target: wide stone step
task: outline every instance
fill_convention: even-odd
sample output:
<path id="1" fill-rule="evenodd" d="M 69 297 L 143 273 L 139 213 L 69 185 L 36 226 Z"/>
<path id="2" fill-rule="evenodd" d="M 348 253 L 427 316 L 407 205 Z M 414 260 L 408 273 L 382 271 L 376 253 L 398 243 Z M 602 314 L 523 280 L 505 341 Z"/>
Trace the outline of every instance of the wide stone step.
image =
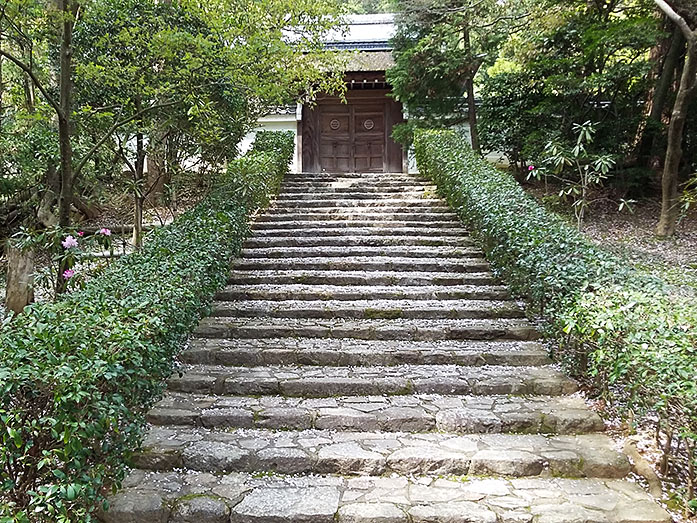
<path id="1" fill-rule="evenodd" d="M 352 228 L 345 227 L 301 228 L 295 228 L 291 231 L 294 236 L 400 236 L 415 236 L 422 235 L 428 231 L 432 231 L 437 232 L 439 236 L 468 236 L 467 230 L 463 228 L 452 227 L 446 229 L 428 226 L 418 228 L 410 227 L 380 228 L 376 227 Z M 256 229 L 253 236 L 260 237 L 289 236 L 289 229 Z"/>
<path id="2" fill-rule="evenodd" d="M 487 396 L 423 395 L 363 396 L 346 396 L 327 398 L 298 398 L 278 396 L 226 396 L 169 392 L 146 416 L 152 425 L 180 425 L 213 428 L 255 428 L 289 430 L 302 430 L 313 429 L 343 431 L 426 432 L 437 431 L 461 434 L 510 433 L 571 435 L 603 431 L 604 426 L 599 416 L 587 407 L 582 399 L 576 396 L 538 396 L 526 397 L 505 395 Z"/>
<path id="3" fill-rule="evenodd" d="M 197 428 L 171 426 L 152 428 L 143 444 L 143 450 L 133 458 L 135 466 L 140 469 L 161 471 L 183 469 L 219 474 L 233 472 L 271 472 L 283 474 L 304 474 L 379 475 L 394 474 L 419 475 L 461 475 L 466 476 L 499 475 L 511 477 L 527 477 L 532 476 L 622 478 L 630 472 L 629 460 L 614 449 L 613 441 L 601 434 L 574 436 L 514 435 L 460 435 L 437 433 L 374 433 L 318 431 L 275 431 L 255 429 L 240 429 L 231 432 Z"/>
<path id="4" fill-rule="evenodd" d="M 363 286 L 349 285 L 345 286 L 331 285 L 289 284 L 282 285 L 264 284 L 256 285 L 230 285 L 226 287 L 216 295 L 216 299 L 221 301 L 244 300 L 366 300 L 370 299 L 383 300 L 504 300 L 511 298 L 506 286 L 478 285 L 422 286 Z"/>
<path id="5" fill-rule="evenodd" d="M 417 235 L 412 236 L 375 236 L 305 237 L 288 236 L 284 237 L 251 237 L 244 244 L 245 248 L 268 247 L 300 247 L 323 246 L 449 246 L 464 247 L 473 245 L 471 240 L 467 238 L 438 236 L 434 235 Z"/>
<path id="6" fill-rule="evenodd" d="M 111 510 L 102 516 L 106 523 L 141 523 L 148 522 L 179 523 L 189 521 L 200 523 L 499 523 L 554 523 L 671 523 L 672 517 L 656 504 L 638 485 L 615 479 L 505 478 L 501 477 L 472 479 L 404 476 L 347 478 L 314 476 L 302 477 L 283 476 L 263 477 L 253 474 L 212 475 L 195 472 L 151 472 L 136 470 L 123 482 L 127 489 L 111 497 Z"/>
<path id="7" fill-rule="evenodd" d="M 315 211 L 320 215 L 334 216 L 339 215 L 357 215 L 362 217 L 367 213 L 379 215 L 408 214 L 418 213 L 435 215 L 442 220 L 447 216 L 452 214 L 452 210 L 446 205 L 429 203 L 429 199 L 416 202 L 403 202 L 399 203 L 388 200 L 382 200 L 372 203 L 364 200 L 354 201 L 326 201 L 322 200 L 313 205 L 303 205 L 301 201 L 276 203 L 268 214 L 276 216 L 293 215 L 299 212 L 311 212 Z"/>
<path id="8" fill-rule="evenodd" d="M 482 258 L 402 257 L 388 256 L 364 256 L 326 257 L 291 257 L 290 255 L 284 258 L 243 258 L 236 261 L 232 267 L 236 270 L 286 270 L 290 269 L 299 270 L 348 271 L 405 271 L 463 273 L 477 273 L 489 271 L 489 264 Z"/>
<path id="9" fill-rule="evenodd" d="M 542 345 L 536 342 L 512 342 L 450 341 L 425 342 L 370 341 L 343 339 L 321 339 L 287 338 L 252 339 L 237 340 L 193 338 L 179 357 L 182 362 L 190 364 L 226 365 L 237 366 L 292 365 L 351 366 L 386 366 L 407 364 L 422 365 L 466 365 L 470 366 L 487 365 L 529 366 L 547 365 L 551 363 L 548 353 Z"/>
<path id="10" fill-rule="evenodd" d="M 228 279 L 229 284 L 273 284 L 342 285 L 385 286 L 389 285 L 400 286 L 431 286 L 494 285 L 499 281 L 490 273 L 441 273 L 406 271 L 402 272 L 394 271 L 306 271 L 300 270 L 266 271 L 260 270 L 248 271 L 232 270 Z"/>
<path id="11" fill-rule="evenodd" d="M 552 367 L 526 367 L 486 366 L 472 367 L 452 365 L 414 365 L 354 367 L 283 366 L 243 367 L 204 365 L 183 365 L 180 370 L 181 374 L 169 379 L 168 386 L 170 391 L 248 396 L 253 395 L 281 395 L 289 397 L 321 398 L 340 395 L 349 396 L 422 394 L 492 395 L 501 394 L 531 395 L 536 394 L 553 396 L 574 393 L 577 389 L 577 384 Z"/>
<path id="12" fill-rule="evenodd" d="M 256 223 L 267 223 L 307 221 L 318 221 L 323 222 L 340 220 L 362 222 L 368 221 L 381 222 L 442 222 L 446 221 L 455 222 L 459 219 L 456 213 L 450 212 L 429 212 L 418 209 L 393 209 L 380 212 L 370 211 L 357 211 L 339 208 L 331 210 L 321 209 L 316 209 L 312 212 L 297 210 L 293 212 L 270 212 L 258 217 Z"/>
<path id="13" fill-rule="evenodd" d="M 437 188 L 434 184 L 387 185 L 379 186 L 354 183 L 344 184 L 339 183 L 309 184 L 286 183 L 281 187 L 281 196 L 297 196 L 304 199 L 308 195 L 312 196 L 347 195 L 351 197 L 372 197 L 370 196 L 379 197 L 388 196 L 394 198 L 405 194 L 418 196 L 420 197 L 425 194 L 432 195 L 436 193 Z"/>
<path id="14" fill-rule="evenodd" d="M 427 179 L 416 174 L 396 173 L 326 173 L 296 173 L 290 174 L 285 177 L 285 182 L 298 182 L 302 183 L 323 182 L 330 181 L 334 182 L 339 181 L 345 182 L 356 181 L 367 183 L 368 182 L 397 181 L 401 183 L 422 183 Z"/>
<path id="15" fill-rule="evenodd" d="M 242 259 L 261 258 L 339 258 L 360 256 L 365 257 L 390 257 L 429 258 L 433 257 L 442 258 L 481 258 L 482 254 L 480 250 L 474 247 L 449 247 L 427 246 L 330 246 L 247 248 L 242 250 Z"/>
<path id="16" fill-rule="evenodd" d="M 399 340 L 422 341 L 449 340 L 509 340 L 532 341 L 540 337 L 539 333 L 527 320 L 513 319 L 483 320 L 389 320 L 369 319 L 357 320 L 335 319 L 328 320 L 299 318 L 248 318 L 204 318 L 194 333 L 200 337 L 213 338 L 238 338 L 245 339 L 291 337 L 380 340 Z"/>
<path id="17" fill-rule="evenodd" d="M 372 209 L 374 208 L 389 211 L 393 209 L 409 209 L 416 208 L 420 210 L 428 210 L 432 212 L 450 212 L 450 207 L 441 200 L 429 198 L 382 198 L 358 199 L 347 197 L 324 198 L 311 200 L 309 199 L 291 199 L 282 196 L 276 199 L 271 211 L 275 213 L 280 210 L 300 208 L 308 209 L 321 208 L 327 208 Z"/>
<path id="18" fill-rule="evenodd" d="M 342 190 L 330 189 L 300 189 L 292 190 L 285 189 L 282 193 L 278 195 L 275 201 L 281 203 L 288 201 L 302 201 L 300 200 L 312 201 L 347 200 L 355 202 L 361 200 L 391 200 L 395 201 L 412 200 L 419 200 L 432 199 L 434 193 L 429 190 L 409 188 L 405 187 L 398 191 L 394 190 L 390 191 L 381 190 L 377 188 L 369 189 L 363 189 L 347 188 Z"/>
<path id="19" fill-rule="evenodd" d="M 221 301 L 214 303 L 211 317 L 254 318 L 260 317 L 273 318 L 309 318 L 384 319 L 482 319 L 521 318 L 525 317 L 523 310 L 514 301 L 486 300 L 374 300 L 349 301 L 331 300 L 287 300 L 281 301 L 267 300 Z"/>
<path id="20" fill-rule="evenodd" d="M 462 231 L 464 236 L 469 232 L 462 228 L 462 223 L 456 219 L 444 221 L 417 221 L 377 220 L 329 220 L 325 221 L 313 220 L 287 221 L 261 221 L 263 217 L 259 217 L 253 224 L 253 231 L 289 229 L 293 231 L 297 230 L 320 229 L 364 229 L 368 228 L 377 229 L 414 229 L 414 232 L 421 232 L 425 229 L 443 231 L 449 234 L 453 230 Z"/>

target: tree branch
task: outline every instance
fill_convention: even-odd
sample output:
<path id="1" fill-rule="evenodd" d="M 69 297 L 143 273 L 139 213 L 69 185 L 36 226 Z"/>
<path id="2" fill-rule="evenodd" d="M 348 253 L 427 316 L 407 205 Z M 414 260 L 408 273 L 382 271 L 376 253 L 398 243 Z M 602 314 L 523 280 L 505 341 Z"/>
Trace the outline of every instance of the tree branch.
<path id="1" fill-rule="evenodd" d="M 117 120 L 102 137 L 101 139 L 97 141 L 81 160 L 75 170 L 75 177 L 77 177 L 87 162 L 117 129 L 135 120 L 150 111 L 175 105 L 178 102 L 163 102 L 165 103 L 156 104 L 139 111 L 131 116 L 122 120 Z"/>
<path id="2" fill-rule="evenodd" d="M 0 55 L 5 57 L 16 65 L 26 73 L 32 81 L 32 82 L 39 90 L 43 95 L 47 102 L 51 105 L 61 119 L 64 116 L 60 106 L 52 96 L 48 92 L 36 75 L 32 68 L 11 54 L 1 49 L 0 50 Z"/>
<path id="3" fill-rule="evenodd" d="M 658 7 L 664 12 L 666 16 L 678 26 L 683 33 L 687 41 L 689 41 L 694 38 L 695 32 L 689 26 L 686 20 L 681 16 L 664 0 L 654 0 Z"/>

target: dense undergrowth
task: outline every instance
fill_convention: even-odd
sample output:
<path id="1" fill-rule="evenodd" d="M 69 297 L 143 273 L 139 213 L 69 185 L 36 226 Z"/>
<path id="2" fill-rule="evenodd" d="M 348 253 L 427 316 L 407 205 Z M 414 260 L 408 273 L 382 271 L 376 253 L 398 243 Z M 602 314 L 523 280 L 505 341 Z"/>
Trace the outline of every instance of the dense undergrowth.
<path id="1" fill-rule="evenodd" d="M 415 152 L 420 172 L 431 178 L 465 222 L 469 224 L 494 268 L 518 296 L 524 297 L 534 313 L 540 313 L 548 320 L 550 334 L 562 341 L 559 358 L 573 374 L 584 378 L 629 418 L 638 420 L 657 417 L 664 433 L 681 440 L 688 460 L 695 461 L 694 445 L 697 440 L 697 305 L 694 298 L 648 272 L 636 270 L 620 258 L 593 244 L 559 217 L 547 210 L 526 193 L 511 175 L 496 169 L 473 152 L 466 139 L 452 131 L 419 131 L 415 140 Z M 695 496 L 688 485 L 684 493 L 688 500 Z"/>
<path id="2" fill-rule="evenodd" d="M 163 392 L 165 379 L 171 374 L 175 355 L 212 300 L 213 295 L 225 282 L 231 258 L 238 252 L 248 231 L 249 214 L 266 205 L 279 186 L 293 154 L 293 133 L 260 133 L 250 153 L 231 163 L 208 197 L 173 223 L 149 235 L 143 249 L 118 261 L 79 290 L 53 303 L 36 304 L 3 326 L 0 343 L 0 521 L 92 521 L 110 486 L 117 486 L 125 474 L 125 459 L 140 443 L 145 430 L 144 415 Z"/>

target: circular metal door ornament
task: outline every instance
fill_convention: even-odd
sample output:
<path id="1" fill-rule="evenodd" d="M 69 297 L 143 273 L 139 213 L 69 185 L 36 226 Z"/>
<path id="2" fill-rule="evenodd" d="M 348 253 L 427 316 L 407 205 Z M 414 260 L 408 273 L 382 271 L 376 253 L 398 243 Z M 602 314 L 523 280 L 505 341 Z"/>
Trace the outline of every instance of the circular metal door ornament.
<path id="1" fill-rule="evenodd" d="M 374 125 L 374 121 L 371 119 L 366 119 L 363 124 L 365 129 L 369 131 L 373 129 L 375 124 Z"/>
<path id="2" fill-rule="evenodd" d="M 330 128 L 333 130 L 338 130 L 340 127 L 340 121 L 336 119 L 332 119 L 330 122 Z"/>

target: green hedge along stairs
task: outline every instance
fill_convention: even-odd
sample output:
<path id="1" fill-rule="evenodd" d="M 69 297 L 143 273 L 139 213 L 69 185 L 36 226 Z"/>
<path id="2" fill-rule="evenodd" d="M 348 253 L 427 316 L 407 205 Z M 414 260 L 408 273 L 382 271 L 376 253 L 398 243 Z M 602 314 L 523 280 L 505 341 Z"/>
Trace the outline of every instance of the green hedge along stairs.
<path id="1" fill-rule="evenodd" d="M 603 422 L 576 393 L 577 385 L 553 367 L 535 329 L 492 273 L 455 214 L 435 195 L 434 185 L 404 174 L 311 175 L 288 175 L 276 203 L 258 219 L 226 286 L 181 356 L 181 373 L 170 380 L 167 396 L 149 413 L 150 430 L 142 451 L 134 458 L 134 469 L 102 518 L 107 522 L 287 523 L 526 522 L 670 522 L 670 517 L 636 484 L 626 480 L 631 465 L 603 432 Z"/>

